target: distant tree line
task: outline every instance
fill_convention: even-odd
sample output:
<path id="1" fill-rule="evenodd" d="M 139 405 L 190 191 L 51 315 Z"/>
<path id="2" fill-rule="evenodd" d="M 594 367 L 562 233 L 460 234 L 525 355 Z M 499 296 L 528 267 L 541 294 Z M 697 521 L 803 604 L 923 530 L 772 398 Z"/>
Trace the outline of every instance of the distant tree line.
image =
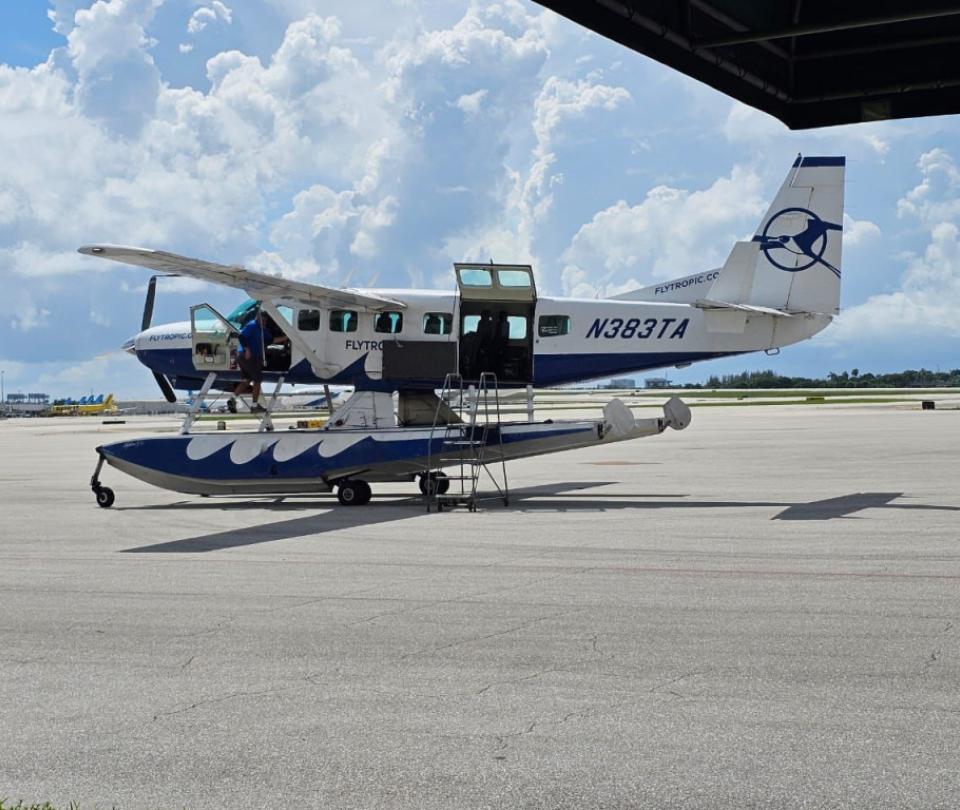
<path id="1" fill-rule="evenodd" d="M 711 389 L 716 388 L 733 389 L 802 388 L 893 388 L 916 387 L 920 388 L 943 387 L 960 387 L 960 369 L 945 371 L 933 371 L 924 369 L 882 374 L 862 373 L 855 367 L 850 372 L 828 373 L 825 379 L 784 376 L 769 370 L 744 372 L 719 376 L 712 374 L 705 383 L 686 384 L 683 388 L 698 389 Z"/>

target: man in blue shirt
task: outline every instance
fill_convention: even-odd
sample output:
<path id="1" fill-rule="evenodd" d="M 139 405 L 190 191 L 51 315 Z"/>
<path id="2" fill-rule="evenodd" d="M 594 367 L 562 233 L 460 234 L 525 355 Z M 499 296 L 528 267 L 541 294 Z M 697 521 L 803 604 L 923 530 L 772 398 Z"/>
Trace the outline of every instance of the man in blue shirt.
<path id="1" fill-rule="evenodd" d="M 273 335 L 265 325 L 263 313 L 258 309 L 255 316 L 244 325 L 239 334 L 240 349 L 238 353 L 237 362 L 244 379 L 233 392 L 238 395 L 252 391 L 253 401 L 251 412 L 260 414 L 266 410 L 259 404 L 264 364 L 264 346 L 273 342 Z"/>

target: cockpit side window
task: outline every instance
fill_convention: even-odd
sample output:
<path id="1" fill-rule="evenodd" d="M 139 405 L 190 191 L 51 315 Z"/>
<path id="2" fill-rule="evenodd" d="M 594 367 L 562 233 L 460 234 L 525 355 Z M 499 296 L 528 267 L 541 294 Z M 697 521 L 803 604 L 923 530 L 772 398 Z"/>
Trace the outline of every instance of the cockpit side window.
<path id="1" fill-rule="evenodd" d="M 319 310 L 300 310 L 298 313 L 298 329 L 301 331 L 318 331 L 320 327 L 320 314 Z"/>

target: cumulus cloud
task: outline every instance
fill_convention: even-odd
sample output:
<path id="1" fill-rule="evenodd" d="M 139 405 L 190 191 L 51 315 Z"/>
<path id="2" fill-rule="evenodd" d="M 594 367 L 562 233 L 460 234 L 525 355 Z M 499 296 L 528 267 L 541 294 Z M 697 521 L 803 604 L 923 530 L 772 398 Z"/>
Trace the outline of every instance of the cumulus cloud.
<path id="1" fill-rule="evenodd" d="M 871 296 L 864 302 L 846 310 L 824 340 L 834 343 L 879 340 L 902 341 L 905 335 L 960 336 L 960 323 L 955 315 L 960 306 L 960 172 L 952 155 L 943 148 L 935 148 L 921 155 L 917 163 L 922 180 L 899 200 L 897 207 L 899 217 L 912 220 L 926 231 L 929 240 L 921 253 L 907 252 L 903 257 L 907 265 L 896 291 Z"/>
<path id="2" fill-rule="evenodd" d="M 115 134 L 130 137 L 136 135 L 154 112 L 157 98 L 161 90 L 160 74 L 149 52 L 150 41 L 145 30 L 162 0 L 98 0 L 90 8 L 77 10 L 74 19 L 75 25 L 67 35 L 67 52 L 78 79 L 74 92 L 81 111 L 101 121 Z"/>
<path id="3" fill-rule="evenodd" d="M 210 6 L 202 6 L 194 11 L 188 21 L 187 28 L 187 34 L 194 35 L 204 30 L 209 24 L 221 21 L 227 25 L 232 24 L 232 10 L 219 0 L 213 0 Z"/>
<path id="4" fill-rule="evenodd" d="M 543 281 L 543 271 L 535 253 L 534 243 L 539 229 L 547 220 L 554 202 L 554 192 L 563 182 L 561 150 L 566 135 L 577 122 L 588 122 L 595 126 L 600 115 L 614 111 L 630 100 L 630 93 L 624 88 L 605 85 L 591 80 L 570 80 L 554 76 L 548 76 L 530 87 L 532 115 L 527 132 L 510 131 L 516 143 L 533 135 L 530 151 L 504 165 L 504 172 L 496 189 L 499 215 L 495 221 L 483 221 L 446 239 L 443 248 L 448 255 L 467 260 L 486 260 L 496 257 L 515 262 L 533 263 L 539 279 Z M 495 102 L 503 103 L 503 98 L 494 98 Z"/>
<path id="5" fill-rule="evenodd" d="M 401 186 L 409 201 L 416 201 L 412 211 L 400 204 L 396 227 L 434 230 L 432 254 L 441 268 L 447 262 L 479 255 L 518 262 L 531 253 L 529 233 L 523 233 L 524 205 L 522 195 L 536 143 L 531 114 L 544 82 L 541 73 L 549 55 L 549 15 L 545 12 L 535 13 L 516 0 L 492 4 L 470 3 L 459 20 L 448 28 L 422 32 L 409 39 L 395 39 L 383 50 L 391 97 L 405 108 L 410 134 L 416 143 Z M 413 284 L 438 283 L 449 285 L 449 269 L 441 277 L 415 264 L 407 268 Z M 426 204 L 443 211 L 444 228 L 437 233 L 437 218 L 419 219 Z"/>
<path id="6" fill-rule="evenodd" d="M 960 217 L 960 170 L 951 154 L 942 148 L 937 147 L 921 155 L 916 165 L 922 174 L 922 181 L 897 202 L 897 215 L 902 218 L 915 218 L 929 225 Z"/>
<path id="7" fill-rule="evenodd" d="M 456 107 L 469 117 L 475 116 L 480 112 L 483 99 L 487 96 L 489 91 L 485 89 L 481 89 L 472 93 L 461 95 L 455 103 Z"/>
<path id="8" fill-rule="evenodd" d="M 331 212 L 315 211 L 310 221 L 299 221 L 312 245 L 300 253 L 292 250 L 283 267 L 299 277 L 323 277 L 347 258 L 372 261 L 379 253 L 379 234 L 391 224 L 396 207 L 394 164 L 404 156 L 404 110 L 387 101 L 382 76 L 374 76 L 342 42 L 338 20 L 310 15 L 291 24 L 271 57 L 264 61 L 232 50 L 208 61 L 209 88 L 171 88 L 159 80 L 147 28 L 158 4 L 148 0 L 98 0 L 88 8 L 70 9 L 65 2 L 53 10 L 69 41 L 56 58 L 31 70 L 0 65 L 0 154 L 0 284 L 26 293 L 0 300 L 0 340 L 35 358 L 43 342 L 21 342 L 23 332 L 40 333 L 55 320 L 66 319 L 75 324 L 76 341 L 56 343 L 56 356 L 76 354 L 104 342 L 97 335 L 110 330 L 109 346 L 120 342 L 138 320 L 143 294 L 102 279 L 123 274 L 137 280 L 137 272 L 77 256 L 76 246 L 97 241 L 160 247 L 231 263 L 251 259 L 261 265 L 297 241 L 272 225 L 287 205 L 296 214 L 298 189 L 329 188 Z M 131 318 L 102 318 L 104 299 L 131 311 Z M 312 220 L 334 223 L 341 214 L 345 224 L 335 238 Z M 164 285 L 162 298 L 183 292 L 175 282 Z M 225 21 L 225 10 L 208 4 Z"/>
<path id="9" fill-rule="evenodd" d="M 882 235 L 879 226 L 868 220 L 855 220 L 848 214 L 844 212 L 843 221 L 843 243 L 844 247 L 856 247 L 868 243 L 872 240 L 878 238 Z"/>
<path id="10" fill-rule="evenodd" d="M 556 162 L 555 143 L 564 124 L 577 119 L 581 120 L 599 111 L 612 111 L 631 98 L 629 92 L 621 87 L 613 87 L 585 80 L 574 82 L 556 77 L 549 77 L 545 82 L 535 102 L 533 127 L 536 139 L 533 164 L 521 191 L 521 203 L 527 218 L 535 222 L 544 217 L 552 205 L 551 186 L 562 179 L 551 173 L 551 168 Z"/>
<path id="11" fill-rule="evenodd" d="M 19 304 L 15 314 L 10 323 L 13 329 L 22 332 L 27 332 L 42 326 L 45 326 L 51 313 L 50 310 L 40 307 L 31 301 L 27 301 Z"/>
<path id="12" fill-rule="evenodd" d="M 733 244 L 754 226 L 765 209 L 760 176 L 738 165 L 728 176 L 717 180 L 709 188 L 694 192 L 664 185 L 651 189 L 640 203 L 633 206 L 622 200 L 598 213 L 577 232 L 564 255 L 563 286 L 568 294 L 579 297 L 613 294 L 636 287 L 655 279 L 678 277 L 699 270 L 705 270 L 721 265 Z"/>
<path id="13" fill-rule="evenodd" d="M 826 340 L 833 343 L 857 341 L 884 340 L 902 341 L 905 336 L 923 336 L 960 337 L 960 323 L 956 316 L 960 301 L 960 245 L 957 238 L 960 231 L 954 223 L 944 222 L 932 227 L 930 241 L 922 255 L 911 256 L 899 291 L 870 296 L 867 301 L 843 311 L 834 329 L 826 335 Z"/>

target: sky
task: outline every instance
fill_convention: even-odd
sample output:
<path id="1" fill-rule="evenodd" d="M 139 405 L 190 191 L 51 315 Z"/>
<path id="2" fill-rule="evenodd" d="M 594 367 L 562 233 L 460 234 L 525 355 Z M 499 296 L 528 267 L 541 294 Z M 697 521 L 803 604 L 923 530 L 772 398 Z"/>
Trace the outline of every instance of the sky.
<path id="1" fill-rule="evenodd" d="M 736 240 L 750 237 L 797 153 L 847 156 L 842 315 L 819 337 L 769 358 L 762 354 L 705 363 L 667 373 L 677 383 L 754 368 L 814 377 L 857 367 L 861 372 L 960 367 L 960 123 L 951 116 L 791 132 L 774 119 L 580 27 L 527 0 L 96 0 L 0 0 L 0 363 L 6 390 L 76 396 L 111 391 L 126 397 L 157 396 L 150 373 L 117 347 L 139 329 L 148 271 L 79 256 L 76 247 L 95 242 L 139 245 L 334 285 L 453 288 L 452 262 L 476 260 L 533 264 L 542 294 L 601 296 L 719 266 Z M 153 323 L 186 320 L 190 305 L 205 302 L 227 312 L 243 298 L 237 292 L 178 278 L 160 282 Z"/>

